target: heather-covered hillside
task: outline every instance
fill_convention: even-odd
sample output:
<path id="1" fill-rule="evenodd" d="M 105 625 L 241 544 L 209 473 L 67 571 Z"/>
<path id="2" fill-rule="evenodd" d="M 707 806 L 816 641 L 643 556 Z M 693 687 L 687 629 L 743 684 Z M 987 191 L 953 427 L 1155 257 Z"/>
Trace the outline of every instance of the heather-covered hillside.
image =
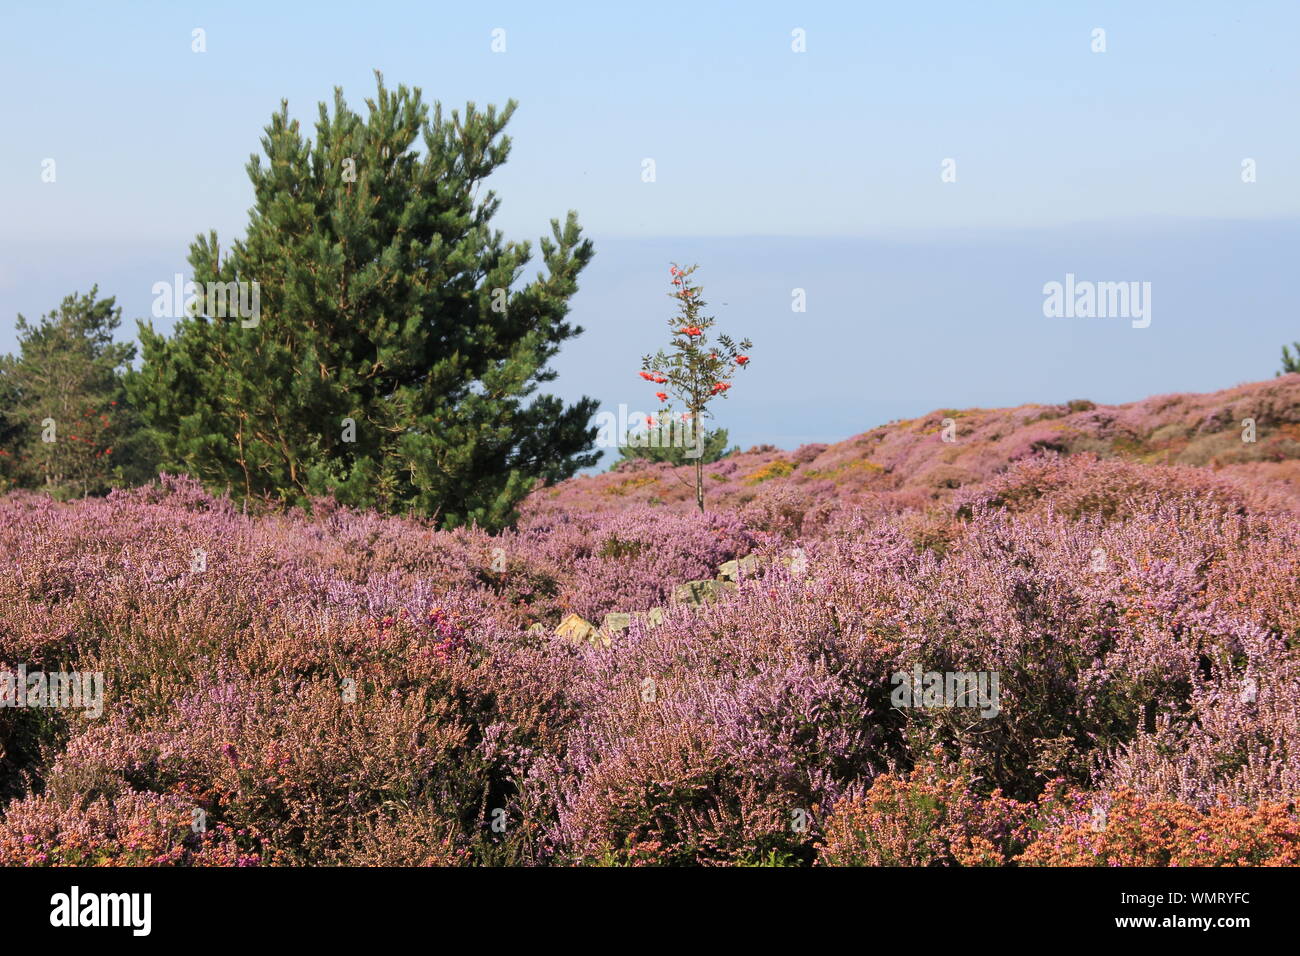
<path id="1" fill-rule="evenodd" d="M 0 707 L 0 864 L 568 864 L 1181 865 L 1300 862 L 1300 520 L 1296 478 L 1300 375 L 1208 395 L 1160 397 L 1119 407 L 1068 406 L 937 413 L 824 447 L 742 453 L 709 466 L 709 513 L 692 511 L 689 490 L 665 467 L 626 468 L 536 492 L 517 529 L 493 535 L 316 503 L 313 511 L 249 514 L 184 478 L 65 505 L 24 492 L 0 500 L 0 670 L 103 674 L 103 708 Z M 978 702 L 949 695 L 953 675 L 978 677 Z M 1242 418 L 1256 419 L 1257 442 L 1241 442 Z M 945 417 L 956 423 L 956 442 L 942 440 Z"/>
<path id="2" fill-rule="evenodd" d="M 761 509 L 778 499 L 796 496 L 813 500 L 885 500 L 916 508 L 997 475 L 1013 462 L 1051 452 L 1070 455 L 1085 454 L 1152 464 L 1205 466 L 1223 477 L 1277 483 L 1281 495 L 1300 495 L 1300 373 L 1212 393 L 1157 396 L 1123 405 L 1106 406 L 1079 399 L 1064 405 L 1027 405 L 1006 409 L 941 409 L 916 419 L 893 422 L 832 445 L 806 445 L 792 452 L 758 447 L 707 466 L 709 502 L 718 507 Z M 677 509 L 693 506 L 686 470 L 657 464 L 625 463 L 614 472 L 578 478 L 539 494 L 533 508 L 605 510 L 645 504 Z M 1243 441 L 1245 419 L 1255 421 L 1255 441 Z M 954 426 L 951 443 L 941 440 L 946 420 Z"/>

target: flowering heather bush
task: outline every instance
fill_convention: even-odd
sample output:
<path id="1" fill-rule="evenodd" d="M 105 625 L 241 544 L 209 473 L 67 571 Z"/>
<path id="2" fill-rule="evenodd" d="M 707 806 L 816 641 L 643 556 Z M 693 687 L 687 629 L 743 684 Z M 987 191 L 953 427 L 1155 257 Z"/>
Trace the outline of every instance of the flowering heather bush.
<path id="1" fill-rule="evenodd" d="M 584 679 L 574 694 L 581 714 L 569 734 L 565 759 L 545 768 L 542 777 L 559 797 L 558 819 L 550 834 L 559 851 L 581 860 L 596 859 L 609 850 L 632 852 L 646 842 L 666 847 L 667 862 L 734 862 L 772 854 L 810 856 L 810 834 L 790 827 L 797 810 L 815 816 L 815 807 L 837 797 L 845 785 L 881 768 L 891 748 L 883 711 L 888 705 L 876 686 L 885 670 L 885 651 L 869 640 L 845 641 L 850 619 L 836 623 L 836 611 L 817 599 L 791 593 L 800 587 L 787 573 L 776 572 L 744 583 L 734 601 L 691 614 L 677 613 L 658 629 L 637 625 L 617 647 L 588 652 Z"/>
<path id="2" fill-rule="evenodd" d="M 1100 800 L 1074 791 L 1058 799 L 1045 800 L 1039 811 L 1039 825 L 1044 832 L 1016 861 L 1024 865 L 1071 866 L 1300 866 L 1300 824 L 1294 817 L 1293 807 L 1268 801 L 1253 808 L 1231 805 L 1226 795 L 1205 811 L 1179 803 L 1146 799 L 1125 788 Z"/>
<path id="3" fill-rule="evenodd" d="M 1126 788 L 1090 793 L 1052 788 L 1034 805 L 1006 799 L 997 792 L 982 798 L 968 776 L 927 765 L 906 776 L 880 775 L 866 795 L 838 803 L 827 821 L 825 841 L 818 846 L 818 864 L 836 866 L 966 866 L 1014 864 L 1024 866 L 1300 866 L 1300 825 L 1287 805 L 1265 801 L 1255 807 L 1233 806 L 1226 795 L 1204 810 L 1179 802 L 1147 799 Z"/>
<path id="4" fill-rule="evenodd" d="M 666 603 L 674 586 L 684 581 L 712 577 L 719 564 L 751 552 L 757 540 L 738 515 L 730 513 L 673 513 L 640 508 L 595 515 L 559 512 L 524 519 L 517 533 L 506 533 L 493 543 L 541 572 L 559 576 L 558 608 L 593 620 L 612 610 L 643 610 Z"/>
<path id="5" fill-rule="evenodd" d="M 1249 512 L 1273 512 L 1295 509 L 1296 502 L 1287 494 L 1266 486 L 1260 487 L 1202 470 L 1184 467 L 1151 467 L 1124 461 L 1098 459 L 1090 455 L 1066 459 L 1054 454 L 1020 461 L 987 482 L 954 495 L 953 502 L 965 513 L 976 507 L 996 507 L 1019 513 L 1031 510 L 1052 510 L 1074 518 L 1097 516 L 1106 519 L 1143 514 L 1159 507 L 1189 514 L 1243 514 Z"/>
<path id="6" fill-rule="evenodd" d="M 26 864 L 870 864 L 874 865 L 1295 863 L 1300 765 L 1300 530 L 1294 474 L 1255 462 L 1208 469 L 1041 451 L 995 468 L 977 448 L 959 487 L 938 489 L 899 471 L 927 447 L 944 452 L 938 433 L 907 423 L 832 447 L 740 454 L 707 466 L 715 510 L 699 515 L 689 497 L 653 507 L 644 492 L 673 482 L 670 465 L 634 467 L 536 492 L 516 529 L 494 535 L 314 503 L 312 510 L 245 514 L 182 477 L 71 504 L 19 492 L 0 500 L 0 670 L 91 671 L 106 675 L 103 716 L 74 709 L 0 707 L 0 862 Z M 999 707 L 987 718 L 966 707 L 895 707 L 895 675 L 924 671 L 997 674 Z M 605 642 L 575 644 L 553 633 L 562 615 L 667 609 L 658 627 L 640 618 Z M 759 557 L 716 602 L 674 606 L 672 588 L 749 553 Z M 970 413 L 988 428 L 1096 421 L 1105 409 L 1080 406 L 1034 422 L 1042 408 Z M 1205 400 L 1174 397 L 1142 414 L 1188 419 L 1217 428 Z M 1227 393 L 1281 418 L 1279 384 Z M 593 490 L 644 475 L 656 480 L 618 495 Z"/>
<path id="7" fill-rule="evenodd" d="M 818 864 L 834 866 L 868 866 L 1005 865 L 1018 855 L 1031 841 L 1031 806 L 1004 798 L 997 792 L 983 799 L 972 788 L 969 765 L 955 770 L 928 763 L 918 767 L 905 777 L 889 774 L 878 776 L 865 795 L 851 797 L 837 804 L 827 822 L 824 842 L 818 846 Z"/>
<path id="8" fill-rule="evenodd" d="M 1110 788 L 1127 787 L 1146 796 L 1181 801 L 1205 810 L 1219 798 L 1228 798 L 1235 804 L 1251 805 L 1300 793 L 1300 728 L 1294 700 L 1300 681 L 1295 655 L 1267 631 L 1257 631 L 1244 642 L 1239 667 L 1219 669 L 1214 680 L 1198 683 L 1183 710 L 1160 716 L 1154 733 L 1141 732 L 1110 759 L 1103 783 Z"/>
<path id="9" fill-rule="evenodd" d="M 243 851 L 240 844 L 252 844 L 245 831 L 234 831 L 224 823 L 204 832 L 194 832 L 192 807 L 180 800 L 151 793 L 127 793 L 112 801 L 100 797 L 90 798 L 81 805 L 66 805 L 50 797 L 32 796 L 9 806 L 0 835 L 0 866 L 257 866 L 260 861 L 257 854 Z"/>

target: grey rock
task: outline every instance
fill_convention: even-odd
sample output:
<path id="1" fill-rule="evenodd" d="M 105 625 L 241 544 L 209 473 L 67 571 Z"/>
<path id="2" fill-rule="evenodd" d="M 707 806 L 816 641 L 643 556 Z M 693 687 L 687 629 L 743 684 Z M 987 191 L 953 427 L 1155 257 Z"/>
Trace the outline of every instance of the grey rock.
<path id="1" fill-rule="evenodd" d="M 605 615 L 603 622 L 603 629 L 608 632 L 615 633 L 627 629 L 630 625 L 634 615 L 627 612 L 610 612 Z"/>
<path id="2" fill-rule="evenodd" d="M 608 634 L 615 634 L 629 628 L 633 621 L 641 621 L 649 628 L 655 628 L 664 622 L 664 609 L 657 607 L 645 612 L 610 612 L 605 615 L 601 629 Z"/>
<path id="3" fill-rule="evenodd" d="M 672 599 L 673 604 L 701 605 L 707 602 L 717 600 L 725 591 L 733 590 L 736 586 L 734 582 L 711 579 L 687 582 L 674 588 Z"/>
<path id="4" fill-rule="evenodd" d="M 748 555 L 740 559 L 728 561 L 718 567 L 718 579 L 729 581 L 737 581 L 742 571 L 747 577 L 757 573 L 760 567 L 760 558 L 756 555 Z"/>

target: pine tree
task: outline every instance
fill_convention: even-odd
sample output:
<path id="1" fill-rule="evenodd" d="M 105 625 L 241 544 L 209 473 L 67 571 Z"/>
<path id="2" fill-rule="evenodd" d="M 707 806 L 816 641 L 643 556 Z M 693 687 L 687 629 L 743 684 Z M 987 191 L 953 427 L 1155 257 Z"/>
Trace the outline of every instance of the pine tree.
<path id="1" fill-rule="evenodd" d="M 510 140 L 501 134 L 517 104 L 444 114 L 423 104 L 420 89 L 388 91 L 377 73 L 378 91 L 365 118 L 351 111 L 336 88 L 332 114 L 320 103 L 315 140 L 305 139 L 283 102 L 261 140 L 268 162 L 254 155 L 247 168 L 256 196 L 245 237 L 223 254 L 214 233 L 198 238 L 189 251 L 196 285 L 192 314 L 179 320 L 170 340 L 142 325 L 144 365 L 132 387 L 164 452 L 164 464 L 236 495 L 298 501 L 329 492 L 345 504 L 438 516 L 446 527 L 469 522 L 496 528 L 513 520 L 517 503 L 541 480 L 558 481 L 595 462 L 594 399 L 568 405 L 536 389 L 556 376 L 546 365 L 565 341 L 583 330 L 564 321 L 579 275 L 593 254 L 573 212 L 539 243 L 547 273 L 519 282 L 532 254 L 530 243 L 507 242 L 489 226 L 500 202 L 491 190 L 479 199 L 479 186 L 508 156 Z M 253 304 L 256 316 L 231 315 L 212 288 Z"/>
<path id="2" fill-rule="evenodd" d="M 0 356 L 0 494 L 22 485 L 25 477 L 22 459 L 25 452 L 28 432 L 18 406 L 20 394 L 17 387 L 15 372 L 18 360 L 10 355 Z"/>
<path id="3" fill-rule="evenodd" d="M 1283 367 L 1276 375 L 1288 374 L 1300 372 L 1300 342 L 1293 343 L 1295 350 L 1294 356 L 1289 347 L 1285 345 L 1282 347 Z"/>
<path id="4" fill-rule="evenodd" d="M 0 451 L 8 483 L 44 489 L 60 497 L 103 493 L 113 487 L 146 479 L 152 464 L 138 423 L 125 401 L 124 383 L 136 346 L 112 340 L 123 314 L 113 298 L 99 299 L 96 286 L 88 294 L 67 296 L 58 308 L 32 324 L 19 314 L 16 325 L 21 353 L 0 363 L 0 392 L 4 397 L 6 410 L 0 418 Z"/>

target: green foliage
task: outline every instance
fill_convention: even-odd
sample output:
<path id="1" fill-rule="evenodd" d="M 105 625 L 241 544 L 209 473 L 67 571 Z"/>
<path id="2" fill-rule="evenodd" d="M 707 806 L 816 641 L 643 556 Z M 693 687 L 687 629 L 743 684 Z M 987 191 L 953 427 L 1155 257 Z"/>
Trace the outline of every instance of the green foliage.
<path id="1" fill-rule="evenodd" d="M 153 476 L 154 449 L 126 400 L 125 383 L 135 351 L 134 345 L 112 341 L 122 317 L 113 297 L 99 300 L 97 286 L 84 295 L 68 295 L 57 309 L 31 324 L 20 314 L 16 324 L 20 353 L 0 359 L 0 487 L 39 487 L 60 498 L 106 493 L 112 487 L 143 482 Z"/>
<path id="2" fill-rule="evenodd" d="M 636 558 L 649 547 L 645 542 L 634 540 L 626 541 L 621 539 L 616 535 L 611 535 L 603 544 L 597 553 L 597 557 L 618 559 L 627 558 Z"/>
<path id="3" fill-rule="evenodd" d="M 517 504 L 539 481 L 556 482 L 595 462 L 591 398 L 569 405 L 535 390 L 556 376 L 547 366 L 563 342 L 583 331 L 564 320 L 580 273 L 594 253 L 573 212 L 539 243 L 546 272 L 519 283 L 532 254 L 530 243 L 507 242 L 489 227 L 500 201 L 480 184 L 507 159 L 510 142 L 502 133 L 516 105 L 444 115 L 403 86 L 390 93 L 377 74 L 378 91 L 365 118 L 353 112 L 336 89 L 332 115 L 322 102 L 314 141 L 304 138 L 284 103 L 264 132 L 265 163 L 255 155 L 247 167 L 256 198 L 245 237 L 222 254 L 215 233 L 196 239 L 189 254 L 195 283 L 258 282 L 260 312 L 255 321 L 222 318 L 203 292 L 169 339 L 142 324 L 143 369 L 132 384 L 171 469 L 186 471 L 210 486 L 246 498 L 276 498 L 299 503 L 328 492 L 347 505 L 437 516 L 445 527 L 469 523 L 495 528 L 513 521 Z"/>
<path id="4" fill-rule="evenodd" d="M 27 431 L 24 420 L 18 410 L 19 393 L 15 377 L 16 358 L 9 355 L 0 356 L 0 494 L 21 483 L 23 468 L 21 463 Z"/>
<path id="5" fill-rule="evenodd" d="M 795 854 L 787 850 L 774 848 L 763 852 L 756 851 L 748 855 L 742 855 L 737 862 L 737 866 L 757 868 L 798 867 L 803 865 L 803 861 Z"/>
<path id="6" fill-rule="evenodd" d="M 687 452 L 693 450 L 682 445 L 650 446 L 634 446 L 628 437 L 619 446 L 620 457 L 611 467 L 611 471 L 628 461 L 647 460 L 654 462 L 667 462 L 675 466 L 694 463 L 696 459 L 687 457 Z M 727 447 L 728 433 L 726 429 L 705 430 L 703 438 L 702 452 L 698 459 L 705 465 L 715 462 L 732 453 L 739 451 L 739 446 Z"/>
<path id="7" fill-rule="evenodd" d="M 1282 347 L 1283 367 L 1277 374 L 1279 375 L 1300 372 L 1300 342 L 1291 343 L 1296 350 L 1293 356 L 1289 347 L 1285 345 Z"/>

